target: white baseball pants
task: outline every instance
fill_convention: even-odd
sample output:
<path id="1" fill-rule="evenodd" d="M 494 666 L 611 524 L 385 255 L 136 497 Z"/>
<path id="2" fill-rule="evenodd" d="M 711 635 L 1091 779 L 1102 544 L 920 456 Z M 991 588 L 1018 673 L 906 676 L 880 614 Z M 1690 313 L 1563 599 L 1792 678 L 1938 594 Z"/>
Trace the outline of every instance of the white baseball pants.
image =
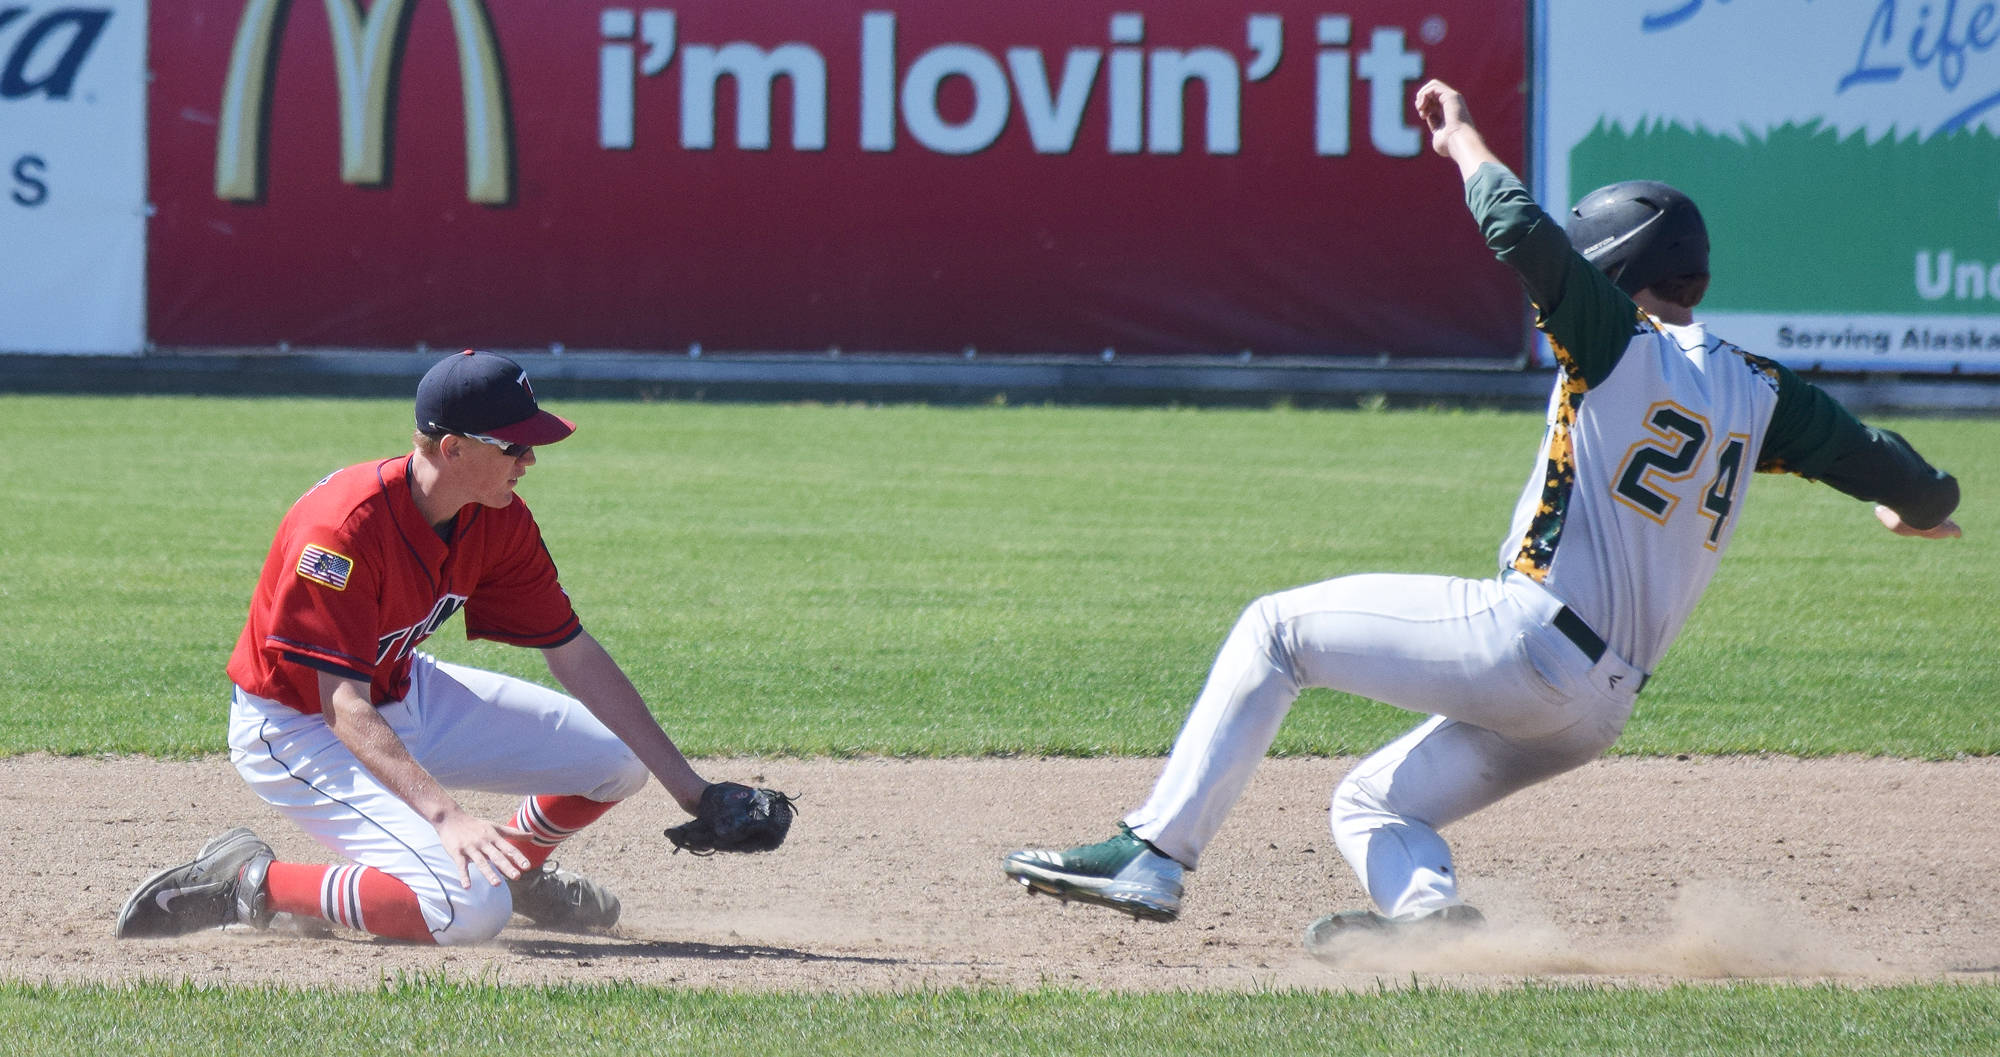
<path id="1" fill-rule="evenodd" d="M 1530 785 L 1589 762 L 1617 740 L 1645 676 L 1607 650 L 1596 663 L 1551 623 L 1563 604 L 1531 579 L 1510 571 L 1493 580 L 1382 574 L 1348 576 L 1267 596 L 1250 604 L 1228 637 L 1147 802 L 1124 819 L 1133 832 L 1192 869 L 1270 747 L 1281 722 L 1303 688 L 1327 687 L 1432 716 L 1413 730 L 1357 764 L 1335 789 L 1330 810 L 1333 838 L 1377 908 L 1391 916 L 1429 911 L 1460 902 L 1451 851 L 1437 830 Z"/>
<path id="2" fill-rule="evenodd" d="M 237 689 L 233 693 L 229 737 L 231 760 L 253 791 L 337 856 L 396 876 L 415 892 L 435 940 L 442 945 L 484 941 L 500 932 L 512 912 L 511 894 L 474 871 L 468 889 L 432 825 L 374 777 L 318 714 L 306 714 Z M 629 749 L 576 699 L 521 679 L 435 660 L 421 653 L 415 657 L 410 694 L 378 710 L 415 758 L 445 788 L 531 795 L 577 795 L 600 801 L 620 801 L 643 788 L 649 773 Z"/>

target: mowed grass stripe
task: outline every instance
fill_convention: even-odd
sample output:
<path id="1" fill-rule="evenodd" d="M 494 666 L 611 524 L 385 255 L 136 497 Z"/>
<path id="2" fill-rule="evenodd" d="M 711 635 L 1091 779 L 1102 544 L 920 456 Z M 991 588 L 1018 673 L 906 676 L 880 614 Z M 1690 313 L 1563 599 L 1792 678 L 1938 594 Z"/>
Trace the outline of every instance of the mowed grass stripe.
<path id="1" fill-rule="evenodd" d="M 1258 594 L 1351 572 L 1388 571 L 1488 576 L 1541 431 L 1540 416 L 1510 413 L 666 404 L 549 401 L 582 424 L 575 438 L 545 450 L 523 485 L 587 626 L 619 656 L 682 746 L 693 754 L 1159 754 L 1167 748 L 1227 628 Z M 189 398 L 0 397 L 9 440 L 0 450 L 8 513 L 1 538 L 0 752 L 128 752 L 180 756 L 220 751 L 226 660 L 278 516 L 326 471 L 408 447 L 406 401 Z M 1718 581 L 1645 695 L 1618 752 L 1884 753 L 1915 758 L 1992 753 L 2000 743 L 1990 601 L 2000 589 L 1993 533 L 2000 424 L 1977 420 L 1890 421 L 1965 483 L 1964 541 L 1898 540 L 1879 529 L 1863 504 L 1796 478 L 1758 478 Z M 1315 690 L 1293 711 L 1273 751 L 1332 755 L 1370 750 L 1413 722 L 1395 709 Z M 456 621 L 429 643 L 440 656 L 547 679 L 531 652 L 465 640 Z"/>

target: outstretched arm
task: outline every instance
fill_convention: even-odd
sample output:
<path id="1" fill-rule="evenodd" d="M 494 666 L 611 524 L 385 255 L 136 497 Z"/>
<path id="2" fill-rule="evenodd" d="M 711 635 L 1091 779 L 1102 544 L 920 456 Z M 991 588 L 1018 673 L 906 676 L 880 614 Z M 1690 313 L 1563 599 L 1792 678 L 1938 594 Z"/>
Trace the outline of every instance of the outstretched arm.
<path id="1" fill-rule="evenodd" d="M 586 631 L 560 646 L 543 651 L 549 669 L 562 686 L 632 750 L 668 792 L 691 815 L 696 813 L 703 793 L 709 783 L 696 772 L 656 720 L 631 682 L 610 654 Z"/>
<path id="2" fill-rule="evenodd" d="M 1516 274 L 1538 311 L 1536 325 L 1549 335 L 1555 355 L 1569 375 L 1593 387 L 1610 374 L 1639 324 L 1639 310 L 1603 274 L 1574 251 L 1561 225 L 1535 202 L 1517 176 L 1492 151 L 1473 122 L 1464 96 L 1443 81 L 1431 80 L 1419 88 L 1413 100 L 1415 111 L 1429 129 L 1434 152 L 1453 161 L 1459 168 L 1469 208 L 1488 247 Z"/>
<path id="3" fill-rule="evenodd" d="M 1961 529 L 1950 517 L 1961 501 L 1959 483 L 1953 476 L 1930 465 L 1907 440 L 1893 431 L 1864 424 L 1824 390 L 1803 379 L 1781 364 L 1767 361 L 1766 368 L 1777 380 L 1779 397 L 1756 467 L 1761 471 L 1794 473 L 1875 505 L 1876 516 L 1887 529 L 1900 535 L 1937 539 L 1958 537 Z"/>

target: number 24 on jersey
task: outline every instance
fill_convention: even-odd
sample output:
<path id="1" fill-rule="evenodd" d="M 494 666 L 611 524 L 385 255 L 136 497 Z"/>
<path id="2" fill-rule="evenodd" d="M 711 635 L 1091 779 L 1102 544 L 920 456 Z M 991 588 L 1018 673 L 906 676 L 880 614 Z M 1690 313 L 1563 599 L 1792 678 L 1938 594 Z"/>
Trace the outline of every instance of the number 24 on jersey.
<path id="1" fill-rule="evenodd" d="M 1700 494 L 1699 515 L 1711 521 L 1705 541 L 1710 550 L 1716 548 L 1734 503 L 1750 437 L 1736 432 L 1720 438 L 1720 450 L 1712 464 L 1703 457 L 1714 440 L 1710 426 L 1702 417 L 1669 401 L 1650 407 L 1645 418 L 1648 436 L 1633 444 L 1617 473 L 1614 497 L 1660 525 L 1668 525 L 1685 495 Z"/>

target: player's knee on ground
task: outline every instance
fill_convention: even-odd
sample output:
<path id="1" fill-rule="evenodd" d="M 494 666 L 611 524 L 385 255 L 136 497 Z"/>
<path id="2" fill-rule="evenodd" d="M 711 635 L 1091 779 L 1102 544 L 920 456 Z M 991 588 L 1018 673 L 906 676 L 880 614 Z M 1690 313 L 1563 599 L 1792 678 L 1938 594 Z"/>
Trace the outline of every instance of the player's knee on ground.
<path id="1" fill-rule="evenodd" d="M 459 887 L 456 877 L 448 878 L 444 889 L 419 892 L 419 898 L 436 942 L 442 946 L 473 944 L 492 940 L 506 927 L 514 911 L 511 890 L 505 884 L 493 885 L 475 868 L 470 888 Z"/>

